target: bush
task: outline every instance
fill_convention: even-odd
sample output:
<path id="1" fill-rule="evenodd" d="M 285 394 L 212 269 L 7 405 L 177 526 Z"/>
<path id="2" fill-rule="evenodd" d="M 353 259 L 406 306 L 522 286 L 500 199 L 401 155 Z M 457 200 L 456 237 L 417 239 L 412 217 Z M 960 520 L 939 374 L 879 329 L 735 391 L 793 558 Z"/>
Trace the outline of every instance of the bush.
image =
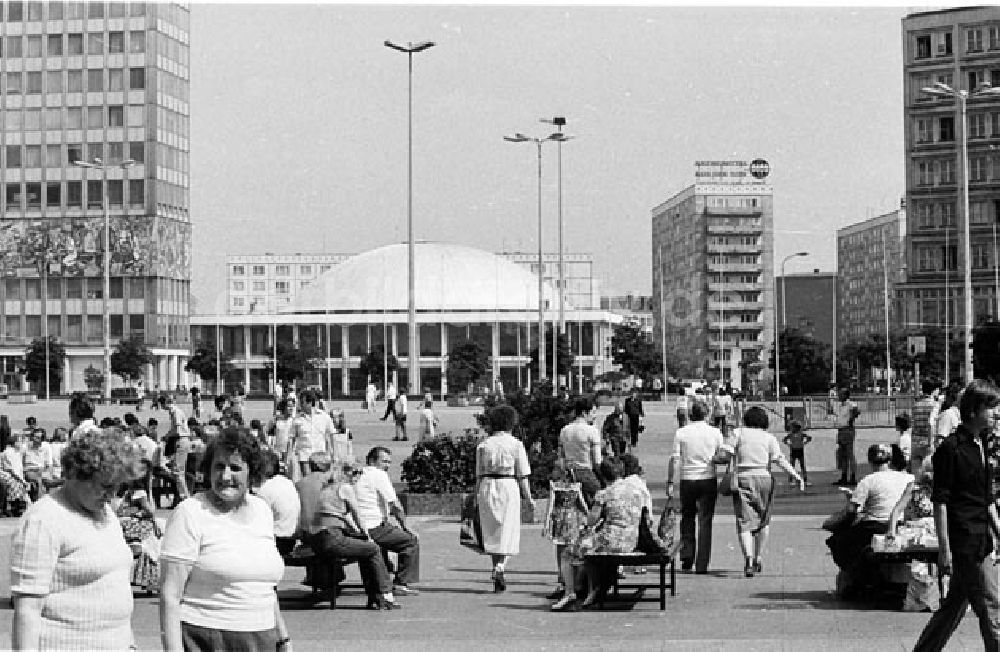
<path id="1" fill-rule="evenodd" d="M 476 447 L 483 438 L 478 430 L 471 429 L 458 436 L 447 433 L 417 443 L 412 453 L 402 462 L 401 475 L 410 493 L 453 493 L 472 492 L 475 486 Z"/>

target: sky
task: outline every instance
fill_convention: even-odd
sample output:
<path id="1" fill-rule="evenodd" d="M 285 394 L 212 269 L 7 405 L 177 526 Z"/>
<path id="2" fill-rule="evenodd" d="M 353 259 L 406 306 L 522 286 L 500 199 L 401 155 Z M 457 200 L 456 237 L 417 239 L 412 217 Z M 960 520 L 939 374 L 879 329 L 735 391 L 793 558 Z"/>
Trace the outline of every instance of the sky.
<path id="1" fill-rule="evenodd" d="M 651 294 L 651 209 L 693 183 L 696 159 L 768 159 L 774 193 L 775 259 L 800 250 L 811 254 L 788 263 L 788 273 L 836 269 L 836 229 L 897 208 L 904 191 L 901 22 L 906 7 L 856 8 L 781 7 L 415 6 L 309 4 L 191 4 L 191 211 L 194 234 L 194 293 L 200 313 L 224 312 L 227 254 L 356 253 L 407 239 L 407 56 L 384 47 L 383 42 L 435 41 L 435 47 L 413 56 L 413 214 L 415 239 L 461 243 L 492 251 L 537 251 L 537 158 L 534 144 L 504 142 L 503 136 L 518 132 L 543 137 L 553 130 L 539 119 L 565 115 L 570 142 L 563 145 L 564 251 L 593 254 L 602 294 Z M 543 145 L 543 243 L 546 251 L 557 251 L 557 160 L 555 143 Z M 401 260 L 400 283 L 406 283 L 406 260 Z"/>

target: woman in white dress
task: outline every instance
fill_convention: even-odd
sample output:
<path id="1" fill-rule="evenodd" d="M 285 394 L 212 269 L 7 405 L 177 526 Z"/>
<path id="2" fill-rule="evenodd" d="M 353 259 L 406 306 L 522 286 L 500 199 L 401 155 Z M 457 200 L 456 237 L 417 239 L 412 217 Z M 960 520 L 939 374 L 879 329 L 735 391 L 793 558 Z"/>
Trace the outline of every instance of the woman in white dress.
<path id="1" fill-rule="evenodd" d="M 531 499 L 528 477 L 531 472 L 526 452 L 522 443 L 511 434 L 518 422 L 518 413 L 509 405 L 500 405 L 486 412 L 486 429 L 490 434 L 477 448 L 476 458 L 477 494 L 484 550 L 490 556 L 494 567 L 492 576 L 495 592 L 502 592 L 506 590 L 505 566 L 510 557 L 519 553 L 521 517 L 520 508 L 522 498 Z"/>

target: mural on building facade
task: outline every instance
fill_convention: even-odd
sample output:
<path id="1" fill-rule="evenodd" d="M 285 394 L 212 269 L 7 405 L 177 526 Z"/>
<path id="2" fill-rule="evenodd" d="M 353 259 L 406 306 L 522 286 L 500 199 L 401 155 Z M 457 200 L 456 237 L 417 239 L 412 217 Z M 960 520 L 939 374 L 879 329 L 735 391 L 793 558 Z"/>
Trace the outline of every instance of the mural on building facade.
<path id="1" fill-rule="evenodd" d="M 7 220 L 0 222 L 0 273 L 8 277 L 34 277 L 42 274 L 44 265 L 48 266 L 48 274 L 64 276 L 101 276 L 103 272 L 103 218 L 79 218 Z M 190 279 L 191 233 L 189 224 L 163 218 L 115 216 L 109 219 L 110 271 L 115 276 L 161 276 L 169 278 Z"/>

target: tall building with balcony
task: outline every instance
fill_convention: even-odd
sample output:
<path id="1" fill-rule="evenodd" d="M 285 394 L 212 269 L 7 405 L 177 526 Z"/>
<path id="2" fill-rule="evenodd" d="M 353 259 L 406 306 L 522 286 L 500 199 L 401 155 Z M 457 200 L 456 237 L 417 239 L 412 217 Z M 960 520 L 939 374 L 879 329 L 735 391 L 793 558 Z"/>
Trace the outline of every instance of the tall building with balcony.
<path id="1" fill-rule="evenodd" d="M 899 287 L 902 326 L 909 329 L 950 326 L 951 337 L 963 339 L 965 321 L 963 279 L 966 264 L 963 234 L 967 220 L 970 228 L 973 318 L 978 323 L 998 313 L 994 276 L 998 252 L 992 232 L 1000 211 L 1000 98 L 970 98 L 967 103 L 967 118 L 964 131 L 958 101 L 926 94 L 920 90 L 940 81 L 957 91 L 974 91 L 982 82 L 1000 86 L 1000 6 L 987 6 L 915 13 L 902 19 L 907 227 L 905 250 L 908 262 L 906 282 Z M 968 144 L 968 176 L 964 174 L 961 146 L 964 139 Z M 961 188 L 969 183 L 969 212 L 965 215 Z"/>
<path id="2" fill-rule="evenodd" d="M 902 208 L 837 230 L 837 265 L 838 301 L 837 308 L 838 342 L 845 345 L 852 341 L 858 341 L 873 333 L 885 334 L 887 318 L 891 332 L 901 327 L 901 318 L 895 298 L 898 285 L 905 280 L 907 267 L 904 252 L 907 218 L 907 211 Z"/>
<path id="3" fill-rule="evenodd" d="M 103 370 L 103 310 L 107 303 L 112 347 L 123 338 L 139 336 L 153 352 L 156 361 L 145 370 L 147 387 L 188 384 L 183 369 L 189 350 L 189 290 L 191 271 L 191 225 L 189 211 L 189 10 L 186 4 L 130 2 L 8 2 L 1 5 L 0 40 L 2 47 L 3 159 L 3 200 L 0 204 L 0 273 L 3 277 L 0 352 L 5 383 L 14 383 L 28 342 L 49 334 L 66 346 L 67 358 L 57 392 L 85 389 L 84 370 L 91 366 Z M 105 209 L 108 217 L 110 292 L 104 296 Z M 104 164 L 105 168 L 81 168 L 76 161 Z"/>
<path id="4" fill-rule="evenodd" d="M 667 370 L 672 376 L 716 378 L 751 391 L 759 388 L 773 341 L 773 226 L 772 187 L 765 182 L 767 163 L 758 159 L 752 163 L 744 161 L 697 161 L 694 183 L 652 209 L 652 273 L 654 340 L 666 343 L 668 358 L 677 368 Z"/>

